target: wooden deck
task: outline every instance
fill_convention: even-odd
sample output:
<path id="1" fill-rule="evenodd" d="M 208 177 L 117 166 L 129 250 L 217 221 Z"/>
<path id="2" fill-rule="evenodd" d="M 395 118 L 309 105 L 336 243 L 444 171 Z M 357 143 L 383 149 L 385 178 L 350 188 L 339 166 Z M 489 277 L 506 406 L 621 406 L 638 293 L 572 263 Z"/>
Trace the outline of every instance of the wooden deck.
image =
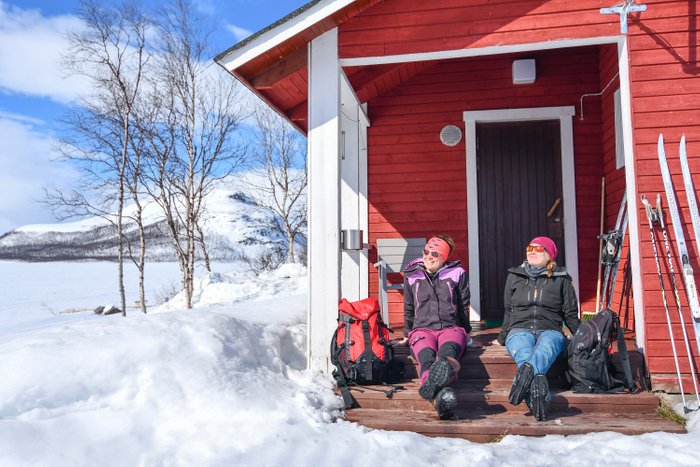
<path id="1" fill-rule="evenodd" d="M 592 432 L 612 431 L 630 435 L 659 431 L 685 434 L 684 427 L 658 416 L 659 399 L 648 390 L 635 394 L 578 394 L 568 390 L 562 373 L 564 361 L 556 363 L 548 376 L 553 395 L 547 421 L 537 423 L 524 403 L 516 407 L 508 403 L 508 395 L 516 367 L 502 346 L 491 345 L 499 330 L 486 330 L 474 334 L 475 341 L 484 347 L 470 347 L 463 358 L 459 381 L 453 385 L 459 400 L 459 406 L 455 417 L 450 420 L 439 420 L 431 403 L 418 396 L 417 368 L 409 357 L 407 348 L 397 348 L 397 357 L 404 361 L 407 380 L 398 384 L 404 388 L 390 398 L 376 389 L 387 389 L 381 386 L 355 387 L 351 391 L 357 406 L 346 411 L 346 419 L 371 428 L 399 431 L 412 431 L 428 436 L 456 437 L 478 442 L 491 442 L 509 434 L 531 436 L 582 434 Z M 633 366 L 641 367 L 641 358 L 633 358 Z M 635 373 L 642 374 L 640 368 L 633 368 Z"/>

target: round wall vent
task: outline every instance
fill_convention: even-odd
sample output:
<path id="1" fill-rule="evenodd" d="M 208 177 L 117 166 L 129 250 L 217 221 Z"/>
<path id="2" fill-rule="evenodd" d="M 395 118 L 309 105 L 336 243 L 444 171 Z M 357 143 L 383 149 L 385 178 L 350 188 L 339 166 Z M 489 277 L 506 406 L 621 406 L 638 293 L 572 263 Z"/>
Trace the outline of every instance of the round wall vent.
<path id="1" fill-rule="evenodd" d="M 461 141 L 462 137 L 462 131 L 458 126 L 454 125 L 447 125 L 443 127 L 440 133 L 440 139 L 442 143 L 448 146 L 455 146 Z"/>

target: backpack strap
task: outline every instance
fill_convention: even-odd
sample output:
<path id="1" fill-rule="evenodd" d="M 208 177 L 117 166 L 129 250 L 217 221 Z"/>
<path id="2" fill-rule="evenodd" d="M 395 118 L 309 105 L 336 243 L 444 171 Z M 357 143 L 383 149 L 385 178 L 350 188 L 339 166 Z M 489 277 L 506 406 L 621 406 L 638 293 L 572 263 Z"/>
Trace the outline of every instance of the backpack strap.
<path id="1" fill-rule="evenodd" d="M 336 334 L 333 335 L 331 342 L 331 361 L 336 368 L 332 373 L 340 390 L 344 406 L 344 410 L 353 407 L 354 403 L 352 396 L 351 396 L 346 374 L 338 359 L 338 355 L 347 344 L 349 337 L 349 331 L 346 335 L 346 341 L 342 348 L 337 346 Z M 345 321 L 346 333 L 350 323 L 345 319 L 339 319 L 339 321 Z M 349 353 L 349 348 L 345 350 Z"/>
<path id="2" fill-rule="evenodd" d="M 346 377 L 342 366 L 337 366 L 338 370 L 336 373 L 336 377 L 343 401 L 344 405 L 344 409 L 348 409 L 354 406 L 354 402 L 352 396 L 351 396 L 349 387 L 347 383 Z"/>
<path id="3" fill-rule="evenodd" d="M 370 333 L 370 325 L 368 319 L 364 319 L 361 321 L 364 339 L 364 349 L 363 353 L 365 356 L 364 362 L 361 367 L 360 371 L 367 382 L 373 380 L 372 350 L 372 343 Z"/>
<path id="4" fill-rule="evenodd" d="M 347 409 L 353 407 L 354 403 L 353 399 L 351 395 L 345 372 L 341 364 L 337 363 L 339 364 L 335 364 L 336 370 L 333 371 L 333 376 L 335 377 L 338 387 L 340 390 L 344 405 L 344 409 Z M 332 355 L 334 350 L 334 342 L 332 342 L 331 347 Z M 337 360 L 337 354 L 334 355 L 336 362 Z M 339 348 L 338 351 L 342 350 L 342 348 Z M 335 337 L 334 335 L 333 341 L 335 341 Z"/>
<path id="5" fill-rule="evenodd" d="M 637 387 L 633 380 L 629 356 L 624 337 L 624 330 L 620 325 L 619 317 L 613 313 L 613 321 L 616 328 L 617 336 L 618 352 L 621 359 L 626 381 L 627 387 L 630 393 L 637 392 Z"/>

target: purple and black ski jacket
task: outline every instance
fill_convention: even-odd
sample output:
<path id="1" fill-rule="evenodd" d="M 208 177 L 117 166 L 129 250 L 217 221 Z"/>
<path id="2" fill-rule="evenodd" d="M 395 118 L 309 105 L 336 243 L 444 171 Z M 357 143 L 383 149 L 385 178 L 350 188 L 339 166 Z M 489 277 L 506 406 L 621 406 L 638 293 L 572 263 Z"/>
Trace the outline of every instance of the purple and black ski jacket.
<path id="1" fill-rule="evenodd" d="M 410 263 L 404 270 L 404 333 L 407 337 L 411 330 L 419 328 L 439 330 L 457 326 L 463 327 L 468 334 L 471 328 L 469 323 L 468 312 L 470 300 L 470 291 L 467 271 L 460 267 L 460 261 L 446 262 L 435 274 L 432 279 L 425 269 L 422 258 L 418 258 Z"/>

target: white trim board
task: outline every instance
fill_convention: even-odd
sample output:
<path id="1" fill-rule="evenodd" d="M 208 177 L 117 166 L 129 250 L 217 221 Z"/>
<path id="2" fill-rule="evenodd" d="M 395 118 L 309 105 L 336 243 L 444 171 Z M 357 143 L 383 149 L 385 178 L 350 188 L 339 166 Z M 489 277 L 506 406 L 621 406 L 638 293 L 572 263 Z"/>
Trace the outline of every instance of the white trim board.
<path id="1" fill-rule="evenodd" d="M 627 203 L 629 238 L 629 245 L 631 261 L 632 285 L 635 325 L 635 338 L 638 349 L 644 352 L 645 334 L 645 321 L 643 287 L 641 268 L 641 255 L 638 211 L 638 193 L 637 189 L 633 137 L 629 66 L 629 54 L 626 36 L 621 36 L 618 45 L 618 64 L 620 85 L 621 113 L 623 136 L 623 149 L 625 156 L 625 179 L 627 194 Z"/>
<path id="2" fill-rule="evenodd" d="M 326 0 L 320 2 L 307 10 L 259 36 L 244 46 L 231 52 L 220 59 L 219 63 L 231 72 L 251 60 L 259 56 L 290 38 L 313 26 L 346 6 L 355 2 L 355 0 Z"/>
<path id="3" fill-rule="evenodd" d="M 465 125 L 468 213 L 469 274 L 472 297 L 480 297 L 479 236 L 479 219 L 478 204 L 476 123 L 539 120 L 560 120 L 562 186 L 563 207 L 564 211 L 565 249 L 567 272 L 571 275 L 575 289 L 579 290 L 578 258 L 575 183 L 564 183 L 575 178 L 574 163 L 573 126 L 572 118 L 575 114 L 575 106 L 555 107 L 487 110 L 479 111 L 464 111 L 463 118 Z M 480 303 L 478 300 L 470 304 L 470 316 L 472 321 L 481 321 Z"/>
<path id="4" fill-rule="evenodd" d="M 529 43 L 508 45 L 490 46 L 478 48 L 458 49 L 442 51 L 393 55 L 362 57 L 340 59 L 340 64 L 344 67 L 399 63 L 440 60 L 515 53 L 554 49 L 577 47 L 606 44 L 617 44 L 619 40 L 618 36 L 602 36 L 590 38 L 558 40 L 535 43 Z"/>

